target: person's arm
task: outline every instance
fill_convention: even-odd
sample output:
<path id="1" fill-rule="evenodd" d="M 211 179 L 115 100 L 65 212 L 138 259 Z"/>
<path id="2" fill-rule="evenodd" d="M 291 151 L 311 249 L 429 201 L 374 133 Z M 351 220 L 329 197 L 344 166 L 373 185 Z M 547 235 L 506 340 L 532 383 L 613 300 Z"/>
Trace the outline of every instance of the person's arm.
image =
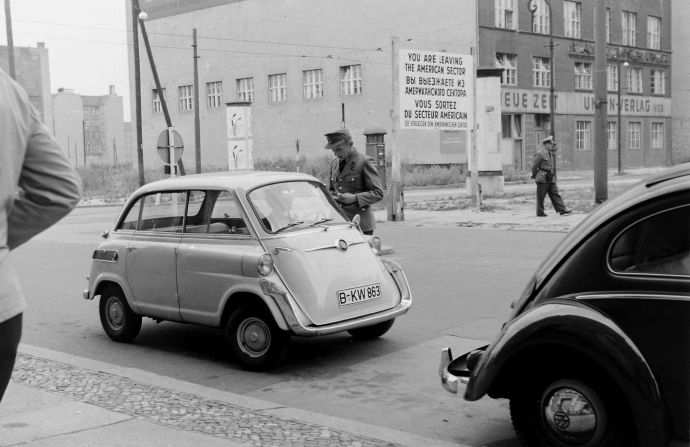
<path id="1" fill-rule="evenodd" d="M 362 177 L 363 191 L 356 194 L 357 203 L 359 207 L 364 207 L 380 201 L 383 197 L 383 191 L 380 178 L 378 172 L 375 162 L 372 158 L 367 156 L 365 161 L 362 165 Z"/>
<path id="2" fill-rule="evenodd" d="M 535 179 L 538 173 L 541 168 L 541 164 L 543 159 L 542 155 L 538 152 L 537 152 L 534 157 L 533 162 L 531 179 Z"/>
<path id="3" fill-rule="evenodd" d="M 62 218 L 79 203 L 81 195 L 81 180 L 77 173 L 63 154 L 57 142 L 36 115 L 36 111 L 32 107 L 29 126 L 29 137 L 18 185 L 19 189 L 16 195 L 8 221 L 8 245 L 10 249 L 15 249 Z"/>

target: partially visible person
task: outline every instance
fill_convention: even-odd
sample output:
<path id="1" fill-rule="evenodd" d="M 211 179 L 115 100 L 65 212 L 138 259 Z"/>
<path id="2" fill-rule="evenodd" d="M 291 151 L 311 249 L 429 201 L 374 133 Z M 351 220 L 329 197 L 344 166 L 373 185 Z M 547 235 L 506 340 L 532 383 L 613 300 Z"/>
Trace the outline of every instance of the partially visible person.
<path id="1" fill-rule="evenodd" d="M 22 315 L 26 307 L 17 276 L 9 261 L 9 253 L 65 216 L 79 202 L 81 191 L 81 180 L 62 152 L 56 140 L 42 122 L 24 90 L 4 72 L 0 69 L 0 402 L 8 385 L 14 365 L 22 330 Z"/>
<path id="2" fill-rule="evenodd" d="M 543 148 L 535 153 L 533 162 L 531 178 L 535 180 L 537 186 L 536 199 L 536 215 L 540 217 L 546 216 L 544 208 L 544 200 L 547 193 L 555 210 L 555 211 L 561 215 L 571 214 L 572 211 L 567 209 L 565 204 L 559 193 L 556 181 L 555 163 L 556 153 L 556 145 L 552 135 L 542 140 Z"/>
<path id="3" fill-rule="evenodd" d="M 360 228 L 365 235 L 372 235 L 375 228 L 375 217 L 369 206 L 383 199 L 383 191 L 375 161 L 370 157 L 357 151 L 353 144 L 352 138 L 348 129 L 341 129 L 325 134 L 327 141 L 325 149 L 331 149 L 336 157 L 331 163 L 328 189 L 334 198 L 340 205 L 347 218 L 351 220 L 357 215 L 361 216 Z"/>

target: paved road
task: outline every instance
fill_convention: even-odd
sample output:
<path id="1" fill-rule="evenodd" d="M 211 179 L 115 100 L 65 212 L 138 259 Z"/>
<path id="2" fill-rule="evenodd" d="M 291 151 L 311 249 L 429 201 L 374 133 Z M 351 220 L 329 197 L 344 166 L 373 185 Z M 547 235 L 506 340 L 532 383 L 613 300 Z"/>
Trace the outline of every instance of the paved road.
<path id="1" fill-rule="evenodd" d="M 451 227 L 420 227 L 403 223 L 381 223 L 377 234 L 396 249 L 394 255 L 402 263 L 413 287 L 415 302 L 413 310 L 398 321 L 386 337 L 373 342 L 356 343 L 347 335 L 295 340 L 285 365 L 270 373 L 258 374 L 245 372 L 230 360 L 219 333 L 213 330 L 171 323 L 157 324 L 147 320 L 141 334 L 133 345 L 112 343 L 103 333 L 97 315 L 97 303 L 82 301 L 79 293 L 85 287 L 91 252 L 100 239 L 99 233 L 110 227 L 118 208 L 80 208 L 58 225 L 14 253 L 30 305 L 26 316 L 25 343 L 123 366 L 137 368 L 217 389 L 350 420 L 405 431 L 445 441 L 506 447 L 516 445 L 505 402 L 486 399 L 471 404 L 442 390 L 436 374 L 440 348 L 450 345 L 458 353 L 474 348 L 494 335 L 508 310 L 509 303 L 521 290 L 534 266 L 564 234 L 502 231 Z"/>

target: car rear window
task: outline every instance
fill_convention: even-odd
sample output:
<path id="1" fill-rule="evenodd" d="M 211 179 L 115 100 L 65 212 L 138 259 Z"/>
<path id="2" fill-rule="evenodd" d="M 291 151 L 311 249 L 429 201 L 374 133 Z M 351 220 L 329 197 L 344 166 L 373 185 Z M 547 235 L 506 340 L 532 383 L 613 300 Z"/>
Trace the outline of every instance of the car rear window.
<path id="1" fill-rule="evenodd" d="M 681 276 L 690 276 L 690 206 L 682 206 L 673 209 L 658 213 L 642 220 L 628 227 L 615 239 L 609 252 L 609 264 L 613 272 Z"/>

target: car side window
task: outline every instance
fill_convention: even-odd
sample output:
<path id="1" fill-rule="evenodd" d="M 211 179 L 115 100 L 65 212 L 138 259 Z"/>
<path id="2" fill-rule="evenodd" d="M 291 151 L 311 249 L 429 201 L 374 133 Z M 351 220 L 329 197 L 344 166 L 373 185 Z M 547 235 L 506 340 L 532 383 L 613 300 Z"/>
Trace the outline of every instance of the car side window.
<path id="1" fill-rule="evenodd" d="M 185 228 L 185 233 L 206 233 L 208 229 L 208 210 L 207 212 L 208 202 L 207 198 L 208 194 L 204 191 L 192 190 L 188 192 L 188 197 Z"/>
<path id="2" fill-rule="evenodd" d="M 614 271 L 624 273 L 658 274 L 680 276 L 690 276 L 690 206 L 683 206 L 659 213 L 640 221 L 629 227 L 616 238 L 609 252 L 609 264 Z"/>
<path id="3" fill-rule="evenodd" d="M 181 232 L 185 207 L 186 192 L 161 192 L 149 194 L 140 199 L 141 205 L 140 216 L 137 230 L 142 231 L 169 232 Z"/>
<path id="4" fill-rule="evenodd" d="M 229 191 L 215 191 L 216 196 L 210 220 L 210 233 L 250 234 L 241 213 L 233 194 Z"/>
<path id="5" fill-rule="evenodd" d="M 143 201 L 143 198 L 140 198 L 128 211 L 126 215 L 122 220 L 117 230 L 137 230 L 140 217 L 141 209 L 141 205 Z"/>

